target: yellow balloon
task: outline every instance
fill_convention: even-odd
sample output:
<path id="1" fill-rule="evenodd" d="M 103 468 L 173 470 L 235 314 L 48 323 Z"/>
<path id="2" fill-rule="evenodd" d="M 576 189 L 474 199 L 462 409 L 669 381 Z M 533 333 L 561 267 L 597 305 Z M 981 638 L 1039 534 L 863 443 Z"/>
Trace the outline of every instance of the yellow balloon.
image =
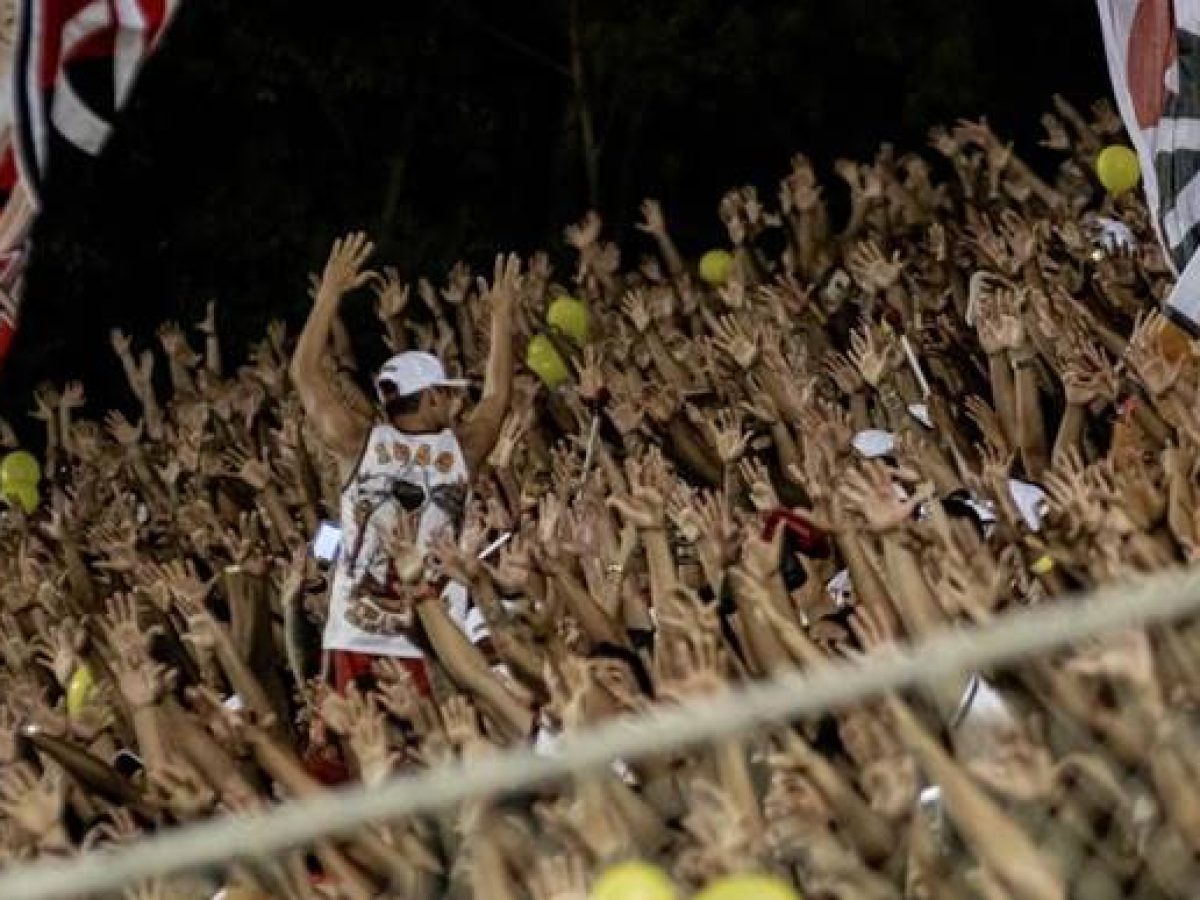
<path id="1" fill-rule="evenodd" d="M 578 346 L 582 346 L 588 341 L 590 326 L 590 317 L 588 307 L 580 300 L 567 296 L 560 296 L 552 302 L 547 312 L 546 320 L 548 325 L 557 329 L 568 337 Z"/>
<path id="2" fill-rule="evenodd" d="M 728 251 L 721 249 L 715 249 L 705 253 L 700 260 L 699 269 L 701 278 L 710 285 L 718 286 L 723 284 L 728 280 L 733 268 L 734 258 Z"/>
<path id="3" fill-rule="evenodd" d="M 694 898 L 694 900 L 802 900 L 799 894 L 785 882 L 777 877 L 759 874 L 740 874 L 727 876 L 710 885 Z"/>
<path id="4" fill-rule="evenodd" d="M 1105 188 L 1113 195 L 1120 195 L 1136 186 L 1140 176 L 1139 164 L 1137 154 L 1129 148 L 1121 145 L 1111 145 L 1101 150 L 1096 160 L 1096 169 L 1099 179 Z"/>
<path id="5" fill-rule="evenodd" d="M 569 379 L 570 373 L 560 354 L 548 337 L 539 333 L 531 339 L 527 347 L 526 364 L 551 389 L 556 388 Z"/>
<path id="6" fill-rule="evenodd" d="M 589 896 L 589 900 L 677 900 L 677 892 L 669 877 L 659 868 L 643 861 L 628 861 L 607 868 L 595 883 Z"/>
<path id="7" fill-rule="evenodd" d="M 87 704 L 95 684 L 93 675 L 87 664 L 80 664 L 71 675 L 66 692 L 66 706 L 69 717 L 76 717 Z"/>
<path id="8" fill-rule="evenodd" d="M 37 484 L 41 477 L 41 471 L 39 461 L 29 451 L 19 450 L 7 454 L 0 463 L 0 482 L 5 486 L 22 483 Z"/>
<path id="9" fill-rule="evenodd" d="M 35 483 L 23 482 L 11 482 L 4 485 L 2 491 L 2 496 L 5 501 L 12 506 L 18 506 L 28 513 L 32 513 L 38 508 L 40 501 L 39 491 Z"/>

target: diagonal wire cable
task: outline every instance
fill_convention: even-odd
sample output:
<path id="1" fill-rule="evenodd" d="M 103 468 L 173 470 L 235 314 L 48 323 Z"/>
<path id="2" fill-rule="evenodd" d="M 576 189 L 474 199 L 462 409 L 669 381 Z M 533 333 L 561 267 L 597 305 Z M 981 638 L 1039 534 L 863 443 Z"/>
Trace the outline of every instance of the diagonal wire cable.
<path id="1" fill-rule="evenodd" d="M 57 900 L 114 890 L 150 878 L 196 870 L 240 859 L 257 859 L 329 836 L 346 836 L 364 825 L 440 810 L 480 795 L 517 792 L 605 766 L 615 758 L 631 760 L 714 741 L 730 734 L 784 721 L 961 672 L 982 670 L 1122 627 L 1173 619 L 1200 609 L 1200 568 L 1170 572 L 1103 588 L 1089 595 L 1062 599 L 1004 617 L 983 628 L 943 630 L 909 646 L 857 663 L 838 664 L 805 673 L 790 673 L 744 688 L 633 719 L 618 720 L 565 737 L 558 753 L 545 757 L 523 749 L 472 760 L 469 767 L 450 766 L 392 780 L 381 786 L 347 788 L 289 802 L 261 815 L 217 819 L 167 832 L 115 851 L 85 853 L 72 861 L 44 861 L 13 868 L 0 876 L 0 899 Z"/>

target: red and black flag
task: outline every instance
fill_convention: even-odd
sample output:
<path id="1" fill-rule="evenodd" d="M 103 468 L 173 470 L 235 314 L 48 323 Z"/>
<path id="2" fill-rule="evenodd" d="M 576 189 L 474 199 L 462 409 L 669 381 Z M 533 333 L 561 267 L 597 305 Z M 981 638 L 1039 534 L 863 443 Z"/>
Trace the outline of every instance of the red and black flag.
<path id="1" fill-rule="evenodd" d="M 18 319 L 30 229 L 41 204 L 41 190 L 49 170 L 52 132 L 85 153 L 98 154 L 110 136 L 112 115 L 125 104 L 139 69 L 161 38 L 179 0 L 0 0 L 0 364 L 8 352 Z"/>

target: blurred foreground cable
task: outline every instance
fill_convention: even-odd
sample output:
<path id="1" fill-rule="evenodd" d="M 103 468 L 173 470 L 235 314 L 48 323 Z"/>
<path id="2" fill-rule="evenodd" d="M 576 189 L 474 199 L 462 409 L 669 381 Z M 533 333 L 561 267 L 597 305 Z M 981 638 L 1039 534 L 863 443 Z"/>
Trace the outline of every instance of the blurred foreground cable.
<path id="1" fill-rule="evenodd" d="M 430 812 L 488 793 L 514 793 L 579 772 L 601 768 L 615 758 L 630 760 L 711 741 L 732 733 L 776 723 L 959 672 L 980 670 L 1127 626 L 1172 619 L 1200 608 L 1200 567 L 1109 586 L 1085 596 L 1068 598 L 1005 617 L 985 628 L 947 631 L 861 664 L 846 664 L 782 677 L 637 719 L 617 720 L 596 729 L 565 736 L 556 755 L 535 755 L 530 749 L 472 760 L 468 769 L 452 766 L 394 780 L 381 787 L 354 787 L 287 803 L 259 816 L 222 818 L 178 829 L 116 851 L 88 853 L 72 861 L 52 860 L 13 868 L 0 877 L 0 899 L 57 900 L 112 891 L 148 878 L 215 866 L 231 860 L 260 858 L 331 835 L 344 835 L 370 823 Z"/>

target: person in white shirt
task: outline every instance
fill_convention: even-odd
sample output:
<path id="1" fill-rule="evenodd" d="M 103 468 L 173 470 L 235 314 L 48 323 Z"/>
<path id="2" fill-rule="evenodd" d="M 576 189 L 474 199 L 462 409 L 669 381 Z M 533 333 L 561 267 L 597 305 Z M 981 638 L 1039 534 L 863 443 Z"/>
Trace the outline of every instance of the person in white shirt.
<path id="1" fill-rule="evenodd" d="M 413 524 L 415 549 L 423 556 L 432 537 L 447 528 L 457 531 L 471 478 L 494 447 L 509 408 L 513 370 L 512 335 L 513 303 L 519 277 L 519 259 L 498 257 L 489 303 L 492 313 L 491 343 L 481 398 L 468 413 L 463 411 L 467 381 L 448 378 L 441 362 L 431 354 L 416 351 L 397 354 L 384 365 L 375 381 L 379 405 L 379 417 L 372 422 L 355 408 L 370 405 L 346 402 L 344 385 L 335 384 L 325 356 L 341 298 L 373 277 L 364 267 L 373 247 L 361 233 L 335 242 L 289 370 L 308 416 L 338 461 L 343 487 L 341 502 L 342 547 L 334 568 L 329 612 L 323 640 L 337 689 L 369 670 L 374 657 L 396 657 L 410 670 L 419 688 L 428 689 L 422 650 L 412 638 L 412 610 L 405 607 L 392 558 L 393 534 L 404 516 Z M 473 641 L 484 634 L 481 619 L 471 612 L 464 587 L 451 582 L 441 594 L 451 616 Z"/>

